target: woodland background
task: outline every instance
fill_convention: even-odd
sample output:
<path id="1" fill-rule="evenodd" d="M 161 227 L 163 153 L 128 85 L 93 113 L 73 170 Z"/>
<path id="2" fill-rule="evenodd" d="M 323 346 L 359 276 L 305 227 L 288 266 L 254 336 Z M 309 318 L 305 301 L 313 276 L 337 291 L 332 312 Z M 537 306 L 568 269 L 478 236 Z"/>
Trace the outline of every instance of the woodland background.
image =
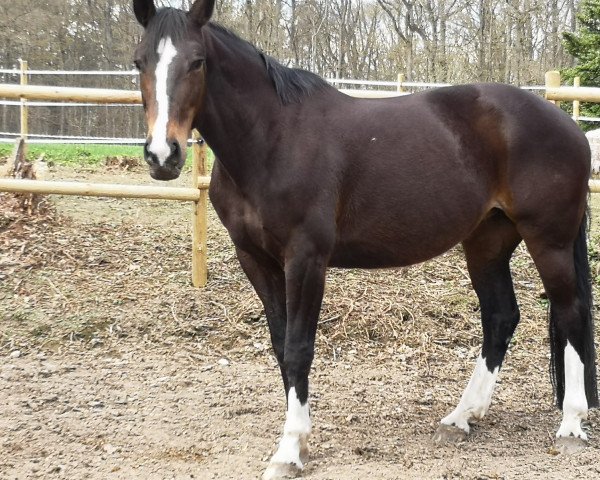
<path id="1" fill-rule="evenodd" d="M 286 65 L 306 68 L 326 77 L 350 78 L 370 80 L 395 80 L 400 72 L 413 81 L 460 83 L 479 81 L 495 81 L 521 85 L 540 85 L 547 70 L 568 68 L 574 65 L 574 57 L 565 51 L 562 33 L 577 31 L 580 0 L 222 0 L 217 2 L 215 20 L 231 29 Z M 0 0 L 0 68 L 18 68 L 18 58 L 27 59 L 30 69 L 75 70 L 131 70 L 133 49 L 142 32 L 132 13 L 131 0 Z M 145 129 L 140 107 L 38 107 L 30 113 L 30 133 L 142 137 Z M 136 89 L 136 76 L 91 77 L 87 76 L 36 76 L 29 78 L 32 84 L 87 86 Z M 0 106 L 0 131 L 18 131 L 18 106 Z M 156 4 L 188 7 L 192 0 L 162 0 Z M 0 83 L 17 83 L 18 76 L 0 73 Z"/>

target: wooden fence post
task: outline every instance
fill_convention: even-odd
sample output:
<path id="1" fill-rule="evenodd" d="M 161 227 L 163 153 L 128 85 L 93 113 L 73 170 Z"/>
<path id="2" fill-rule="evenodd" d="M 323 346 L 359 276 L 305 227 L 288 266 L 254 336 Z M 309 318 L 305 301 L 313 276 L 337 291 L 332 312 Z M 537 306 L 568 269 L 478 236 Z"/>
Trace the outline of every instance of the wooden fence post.
<path id="1" fill-rule="evenodd" d="M 560 71 L 548 71 L 545 75 L 545 84 L 546 90 L 549 88 L 559 88 L 561 85 Z M 561 106 L 559 101 L 555 101 L 549 100 L 557 106 Z"/>
<path id="2" fill-rule="evenodd" d="M 21 97 L 20 116 L 20 123 L 21 137 L 26 141 L 28 134 L 28 113 L 27 100 Z M 28 78 L 27 74 L 28 68 L 28 62 L 25 60 L 19 59 L 20 65 L 20 85 L 28 85 Z"/>
<path id="3" fill-rule="evenodd" d="M 207 188 L 201 188 L 199 199 L 193 203 L 192 224 L 192 282 L 195 287 L 204 287 L 207 282 L 207 215 L 208 193 Z M 199 177 L 207 175 L 206 154 L 206 144 L 201 138 L 200 134 L 197 130 L 193 130 L 192 135 L 193 142 L 192 147 L 192 186 L 198 189 L 199 181 Z"/>
<path id="4" fill-rule="evenodd" d="M 579 123 L 580 111 L 580 101 L 578 100 L 574 100 L 573 103 L 573 119 L 578 123 Z M 574 77 L 574 87 L 580 87 L 581 83 L 580 82 L 581 80 L 579 76 Z"/>
<path id="5" fill-rule="evenodd" d="M 401 73 L 399 73 L 397 79 L 398 83 L 397 87 L 397 91 L 399 92 L 403 92 L 405 91 L 403 85 L 403 84 L 405 81 L 405 75 Z"/>

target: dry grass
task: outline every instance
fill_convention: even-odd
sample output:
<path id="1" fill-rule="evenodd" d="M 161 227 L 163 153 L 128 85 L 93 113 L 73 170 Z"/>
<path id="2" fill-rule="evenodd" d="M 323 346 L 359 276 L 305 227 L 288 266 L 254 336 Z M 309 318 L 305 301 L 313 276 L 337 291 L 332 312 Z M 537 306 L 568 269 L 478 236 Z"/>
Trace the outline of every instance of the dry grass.
<path id="1" fill-rule="evenodd" d="M 263 468 L 271 440 L 280 433 L 284 401 L 261 305 L 236 260 L 232 244 L 213 211 L 209 212 L 209 284 L 204 290 L 191 287 L 190 206 L 167 202 L 59 197 L 47 199 L 45 212 L 32 216 L 17 213 L 11 195 L 0 195 L 0 354 L 6 358 L 2 387 L 5 416 L 5 451 L 0 464 L 16 477 L 27 476 L 35 469 L 53 473 L 60 464 L 88 478 L 105 478 L 119 469 L 123 478 L 152 478 L 193 472 L 201 478 L 253 478 Z M 596 476 L 597 442 L 592 435 L 588 452 L 570 459 L 547 453 L 560 418 L 551 406 L 551 389 L 547 373 L 548 359 L 546 305 L 541 284 L 525 248 L 520 246 L 511 264 L 522 316 L 488 417 L 474 425 L 471 441 L 456 447 L 432 449 L 428 441 L 438 422 L 456 404 L 480 349 L 481 332 L 477 299 L 472 290 L 460 248 L 413 268 L 382 271 L 332 270 L 329 274 L 317 341 L 317 356 L 311 376 L 311 407 L 316 419 L 314 459 L 306 478 L 356 478 L 362 470 L 378 478 L 543 478 L 575 472 Z M 52 175 L 98 182 L 148 182 L 145 172 L 118 163 L 112 167 L 89 171 L 57 170 Z M 598 282 L 598 238 L 590 246 L 596 294 Z M 105 402 L 104 415 L 88 405 L 100 398 Z M 598 431 L 596 412 L 590 412 L 592 431 Z M 18 348 L 21 357 L 7 357 Z M 228 367 L 217 363 L 227 357 Z"/>
<path id="2" fill-rule="evenodd" d="M 38 216 L 15 215 L 10 194 L 0 197 L 0 321 L 3 325 L 0 349 L 26 348 L 42 344 L 59 348 L 66 343 L 76 341 L 94 344 L 128 338 L 171 343 L 186 341 L 206 341 L 217 351 L 230 352 L 256 344 L 266 344 L 268 337 L 260 303 L 238 265 L 230 240 L 212 210 L 209 215 L 209 282 L 207 288 L 199 290 L 190 286 L 190 248 L 186 206 L 150 201 L 61 198 L 52 199 L 50 208 Z M 368 344 L 389 344 L 431 357 L 438 349 L 453 350 L 461 357 L 471 357 L 478 351 L 481 337 L 477 299 L 472 290 L 461 251 L 457 247 L 439 258 L 411 268 L 385 271 L 336 270 L 330 272 L 320 321 L 319 348 L 335 356 L 336 348 L 352 346 L 360 349 Z M 539 344 L 546 339 L 546 305 L 541 284 L 525 248 L 520 246 L 512 262 L 514 279 L 523 319 L 512 344 Z M 124 173 L 115 169 L 95 175 L 106 181 Z M 127 174 L 131 180 L 145 181 L 145 172 Z M 61 171 L 61 175 L 69 174 L 90 177 L 89 173 Z M 590 250 L 598 251 L 595 239 Z"/>

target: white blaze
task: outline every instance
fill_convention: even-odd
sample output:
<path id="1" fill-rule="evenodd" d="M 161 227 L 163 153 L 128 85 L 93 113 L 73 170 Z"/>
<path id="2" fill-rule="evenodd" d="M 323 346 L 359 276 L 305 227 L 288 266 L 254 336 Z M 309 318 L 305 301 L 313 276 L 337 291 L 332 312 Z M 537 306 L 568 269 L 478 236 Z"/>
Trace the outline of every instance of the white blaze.
<path id="1" fill-rule="evenodd" d="M 579 356 L 571 344 L 567 342 L 564 353 L 565 393 L 563 403 L 563 418 L 556 437 L 565 437 L 572 436 L 587 440 L 587 436 L 581 427 L 581 420 L 587 418 L 588 405 L 585 392 L 584 373 L 584 365 L 581 361 Z"/>
<path id="2" fill-rule="evenodd" d="M 169 99 L 167 91 L 167 84 L 169 67 L 177 52 L 169 36 L 159 41 L 157 52 L 159 56 L 159 60 L 156 66 L 155 77 L 156 94 L 155 96 L 158 107 L 157 116 L 151 133 L 152 137 L 152 141 L 148 148 L 149 151 L 157 156 L 160 165 L 163 165 L 165 161 L 171 153 L 171 149 L 167 142 L 167 125 L 169 117 Z"/>
<path id="3" fill-rule="evenodd" d="M 496 367 L 492 373 L 488 370 L 485 359 L 480 355 L 478 358 L 475 369 L 456 409 L 440 422 L 446 425 L 454 425 L 469 433 L 470 429 L 468 422 L 472 418 L 481 418 L 486 414 L 491 402 L 493 392 L 500 367 Z"/>

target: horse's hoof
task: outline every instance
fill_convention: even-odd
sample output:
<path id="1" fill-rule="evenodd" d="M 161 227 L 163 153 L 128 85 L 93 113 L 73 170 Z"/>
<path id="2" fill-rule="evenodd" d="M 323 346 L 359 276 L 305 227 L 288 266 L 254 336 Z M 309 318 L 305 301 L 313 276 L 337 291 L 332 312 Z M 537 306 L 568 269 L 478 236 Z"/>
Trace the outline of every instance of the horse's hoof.
<path id="1" fill-rule="evenodd" d="M 586 448 L 587 442 L 579 437 L 570 436 L 568 437 L 557 437 L 555 444 L 555 451 L 559 454 L 567 455 L 574 454 L 580 452 Z"/>
<path id="2" fill-rule="evenodd" d="M 450 444 L 454 444 L 464 442 L 467 438 L 467 432 L 461 428 L 452 425 L 440 424 L 437 429 L 432 439 L 433 442 L 439 445 Z"/>
<path id="3" fill-rule="evenodd" d="M 288 479 L 292 479 L 300 477 L 302 470 L 296 464 L 292 463 L 271 463 L 267 468 L 262 477 L 262 480 L 271 480 Z"/>

